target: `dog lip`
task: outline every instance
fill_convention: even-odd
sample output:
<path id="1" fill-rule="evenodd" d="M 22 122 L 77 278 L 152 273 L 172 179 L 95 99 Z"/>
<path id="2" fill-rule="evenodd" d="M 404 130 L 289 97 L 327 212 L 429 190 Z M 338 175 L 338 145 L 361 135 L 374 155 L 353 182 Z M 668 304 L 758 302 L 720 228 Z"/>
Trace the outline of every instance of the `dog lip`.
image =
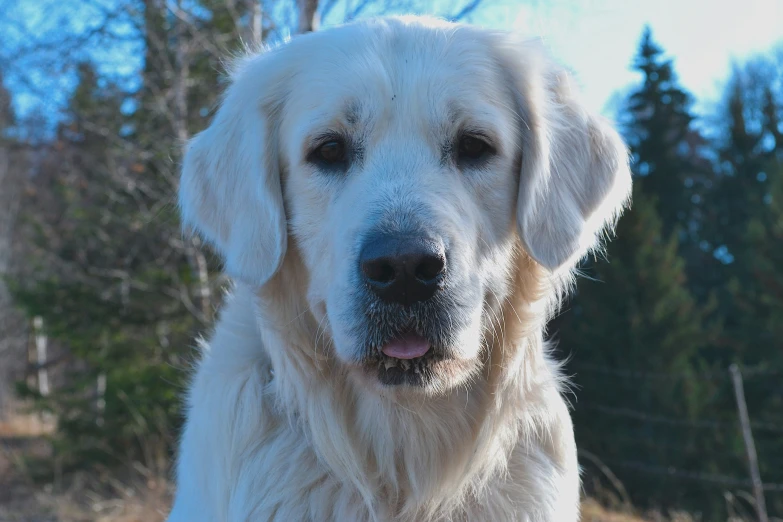
<path id="1" fill-rule="evenodd" d="M 393 358 L 407 360 L 413 359 L 424 356 L 430 349 L 430 342 L 420 335 L 410 332 L 397 337 L 386 343 L 382 348 L 383 355 Z"/>

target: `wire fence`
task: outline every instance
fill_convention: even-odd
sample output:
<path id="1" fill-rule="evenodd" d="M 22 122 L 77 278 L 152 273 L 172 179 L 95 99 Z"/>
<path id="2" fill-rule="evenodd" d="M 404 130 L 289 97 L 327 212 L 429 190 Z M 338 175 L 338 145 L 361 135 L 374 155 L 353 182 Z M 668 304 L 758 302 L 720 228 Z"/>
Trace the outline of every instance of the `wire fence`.
<path id="1" fill-rule="evenodd" d="M 606 464 L 635 470 L 641 472 L 658 475 L 665 475 L 685 479 L 706 482 L 725 486 L 742 487 L 752 488 L 752 483 L 749 479 L 745 478 L 727 475 L 680 469 L 672 466 L 654 466 L 642 462 L 630 461 L 613 461 L 609 460 Z M 773 492 L 783 492 L 783 484 L 765 482 L 763 485 L 763 490 Z"/>
<path id="2" fill-rule="evenodd" d="M 651 372 L 586 363 L 579 363 L 573 372 L 578 376 L 582 374 L 611 377 L 630 381 L 634 387 L 655 386 L 672 386 L 677 382 L 696 381 L 727 386 L 733 386 L 736 393 L 736 409 L 723 419 L 712 417 L 687 418 L 644 411 L 625 405 L 613 405 L 610 397 L 608 401 L 578 401 L 576 408 L 603 416 L 626 419 L 647 426 L 659 426 L 666 430 L 688 428 L 699 430 L 721 430 L 722 434 L 734 433 L 743 435 L 746 451 L 744 455 L 733 448 L 729 457 L 737 461 L 741 459 L 747 463 L 749 475 L 726 474 L 719 472 L 690 469 L 682 463 L 672 465 L 644 462 L 640 460 L 601 459 L 602 473 L 606 474 L 606 469 L 624 469 L 630 472 L 651 476 L 666 477 L 729 489 L 754 490 L 756 496 L 754 503 L 760 520 L 768 520 L 763 495 L 783 493 L 783 482 L 762 482 L 755 460 L 755 445 L 752 434 L 770 434 L 783 449 L 783 413 L 780 422 L 770 422 L 751 419 L 745 404 L 743 378 L 750 386 L 769 379 L 775 390 L 783 386 L 783 370 L 761 366 L 744 367 L 736 384 L 730 371 L 723 369 L 665 373 Z M 646 447 L 653 447 L 659 450 L 697 453 L 701 448 L 684 445 L 668 444 L 656 439 L 635 439 L 618 435 L 618 440 Z M 593 457 L 589 459 L 595 464 L 595 455 L 585 452 Z"/>

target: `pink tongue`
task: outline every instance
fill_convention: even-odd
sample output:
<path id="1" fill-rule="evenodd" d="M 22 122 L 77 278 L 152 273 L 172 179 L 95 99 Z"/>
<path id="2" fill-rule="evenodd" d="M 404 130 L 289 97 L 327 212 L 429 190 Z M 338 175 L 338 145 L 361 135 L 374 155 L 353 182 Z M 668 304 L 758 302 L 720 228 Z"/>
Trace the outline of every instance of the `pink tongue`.
<path id="1" fill-rule="evenodd" d="M 411 333 L 392 340 L 382 347 L 382 352 L 387 356 L 399 359 L 411 359 L 423 356 L 429 350 L 430 346 L 429 342 L 422 337 L 416 334 Z"/>

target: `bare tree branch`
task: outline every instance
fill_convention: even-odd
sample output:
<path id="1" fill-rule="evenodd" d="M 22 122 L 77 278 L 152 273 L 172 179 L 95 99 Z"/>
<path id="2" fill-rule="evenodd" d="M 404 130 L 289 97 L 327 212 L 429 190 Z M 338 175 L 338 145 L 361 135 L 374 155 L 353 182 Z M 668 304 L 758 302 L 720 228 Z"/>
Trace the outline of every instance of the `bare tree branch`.
<path id="1" fill-rule="evenodd" d="M 471 14 L 482 4 L 483 0 L 472 0 L 464 6 L 455 14 L 449 17 L 449 19 L 455 21 L 459 21 L 465 18 Z"/>

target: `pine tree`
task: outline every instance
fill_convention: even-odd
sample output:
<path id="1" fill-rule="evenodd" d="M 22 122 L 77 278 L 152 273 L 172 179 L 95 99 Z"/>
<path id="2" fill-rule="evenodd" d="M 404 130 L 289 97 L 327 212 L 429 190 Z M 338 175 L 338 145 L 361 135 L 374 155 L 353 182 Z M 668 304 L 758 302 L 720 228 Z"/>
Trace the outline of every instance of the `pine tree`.
<path id="1" fill-rule="evenodd" d="M 655 466 L 702 462 L 699 434 L 687 429 L 676 430 L 645 421 L 637 415 L 689 419 L 698 418 L 711 390 L 690 376 L 700 365 L 700 352 L 710 341 L 704 322 L 704 313 L 688 291 L 683 259 L 679 255 L 676 231 L 664 235 L 661 217 L 657 215 L 655 198 L 644 194 L 638 186 L 634 191 L 633 209 L 619 221 L 616 239 L 607 246 L 606 261 L 594 263 L 588 279 L 580 281 L 578 295 L 560 336 L 572 357 L 569 368 L 578 387 L 575 420 L 579 447 L 597 455 L 618 474 L 630 492 L 640 503 L 657 502 L 667 505 L 690 501 L 668 481 L 634 473 L 623 467 L 631 463 Z M 648 379 L 661 379 L 652 384 Z"/>
<path id="2" fill-rule="evenodd" d="M 11 382 L 19 378 L 27 359 L 25 323 L 15 307 L 5 281 L 18 259 L 19 248 L 15 239 L 18 219 L 20 195 L 24 186 L 24 177 L 27 165 L 26 157 L 17 149 L 18 143 L 12 134 L 16 121 L 10 93 L 5 87 L 0 70 L 0 420 L 7 413 L 8 399 L 12 392 Z"/>
<path id="3" fill-rule="evenodd" d="M 727 90 L 724 119 L 724 138 L 718 146 L 722 167 L 716 188 L 710 201 L 711 216 L 714 227 L 710 230 L 712 240 L 721 251 L 719 255 L 729 263 L 740 254 L 743 248 L 744 235 L 750 222 L 759 209 L 763 208 L 764 200 L 768 190 L 768 177 L 763 169 L 772 157 L 775 146 L 767 141 L 774 136 L 772 129 L 777 127 L 776 123 L 764 117 L 764 112 L 771 110 L 755 103 L 749 91 L 754 87 L 746 84 L 748 80 L 742 71 L 736 70 Z M 773 102 L 768 99 L 765 104 Z"/>
<path id="4" fill-rule="evenodd" d="M 13 126 L 16 119 L 12 104 L 11 96 L 4 84 L 2 72 L 0 70 L 0 139 L 4 138 L 5 131 Z"/>
<path id="5" fill-rule="evenodd" d="M 699 321 L 700 313 L 687 289 L 683 259 L 678 255 L 676 234 L 664 235 L 662 221 L 655 209 L 655 198 L 644 195 L 638 187 L 634 192 L 633 207 L 617 226 L 617 238 L 607 246 L 606 255 L 608 262 L 595 264 L 594 274 L 600 282 L 587 280 L 580 286 L 579 297 L 581 302 L 593 304 L 581 307 L 580 326 L 575 332 L 576 337 L 584 340 L 585 345 L 596 344 L 603 347 L 608 340 L 613 345 L 629 347 L 620 352 L 596 352 L 591 360 L 598 364 L 605 363 L 611 366 L 633 367 L 647 371 L 662 371 L 676 366 L 696 352 L 692 348 L 702 343 L 702 329 Z M 597 314 L 596 319 L 611 318 L 612 322 L 590 320 L 592 314 Z M 614 324 L 623 328 L 606 328 Z M 591 344 L 590 338 L 600 342 Z"/>
<path id="6" fill-rule="evenodd" d="M 635 182 L 647 195 L 655 196 L 665 235 L 678 230 L 679 252 L 685 260 L 689 287 L 696 300 L 704 304 L 713 297 L 713 289 L 722 276 L 719 262 L 709 247 L 710 209 L 705 201 L 714 183 L 714 172 L 709 150 L 709 143 L 692 124 L 694 118 L 691 112 L 692 97 L 678 84 L 672 61 L 664 58 L 664 51 L 653 39 L 649 26 L 644 32 L 633 66 L 643 77 L 642 85 L 629 96 L 625 114 L 621 115 L 626 119 L 625 134 L 634 158 L 632 167 L 636 176 Z"/>
<path id="7" fill-rule="evenodd" d="M 69 102 L 67 120 L 58 127 L 56 140 L 42 152 L 33 195 L 26 205 L 30 229 L 36 233 L 35 250 L 25 271 L 14 281 L 14 294 L 29 316 L 42 316 L 49 338 L 64 348 L 68 373 L 49 397 L 38 396 L 35 390 L 21 388 L 43 408 L 55 412 L 59 421 L 56 437 L 58 456 L 67 463 L 82 466 L 128 458 L 143 458 L 150 466 L 164 462 L 179 423 L 180 394 L 195 336 L 209 324 L 222 281 L 197 246 L 183 240 L 174 203 L 179 155 L 183 142 L 194 130 L 202 128 L 218 94 L 218 74 L 223 68 L 210 48 L 194 44 L 193 31 L 214 46 L 230 40 L 234 48 L 222 49 L 227 55 L 240 44 L 236 37 L 250 1 L 232 7 L 221 1 L 205 0 L 189 7 L 200 14 L 185 24 L 168 3 L 157 0 L 137 0 L 139 22 L 147 51 L 139 89 L 130 91 L 99 75 L 89 62 L 77 68 L 78 83 Z"/>
<path id="8" fill-rule="evenodd" d="M 783 91 L 774 92 L 774 86 L 783 80 L 783 70 L 775 71 L 775 65 L 763 59 L 735 68 L 726 90 L 724 104 L 719 114 L 721 134 L 716 145 L 720 161 L 714 188 L 709 195 L 706 206 L 708 210 L 706 237 L 721 264 L 714 286 L 721 287 L 720 310 L 727 319 L 726 335 L 723 342 L 730 349 L 729 358 L 742 351 L 758 331 L 757 327 L 742 328 L 744 311 L 736 309 L 738 291 L 750 291 L 754 283 L 751 265 L 755 255 L 755 246 L 747 240 L 749 229 L 754 223 L 768 223 L 771 178 L 767 170 L 771 163 L 780 159 L 781 127 L 779 114 L 783 109 Z"/>
<path id="9" fill-rule="evenodd" d="M 638 61 L 648 79 L 629 105 L 629 139 L 637 162 L 633 210 L 621 219 L 616 238 L 607 249 L 608 263 L 592 262 L 587 273 L 598 281 L 581 280 L 571 313 L 560 321 L 561 339 L 573 357 L 571 365 L 579 391 L 575 414 L 578 443 L 610 466 L 638 502 L 694 508 L 713 518 L 725 517 L 721 498 L 707 486 L 655 477 L 648 469 L 663 466 L 741 476 L 744 471 L 743 446 L 736 424 L 736 406 L 726 369 L 731 362 L 762 368 L 746 380 L 746 396 L 757 421 L 771 427 L 780 425 L 779 353 L 780 277 L 778 268 L 783 259 L 777 201 L 783 198 L 775 184 L 781 176 L 779 150 L 783 93 L 773 90 L 781 83 L 764 79 L 759 68 L 742 81 L 732 80 L 721 122 L 726 132 L 716 148 L 720 161 L 711 173 L 694 153 L 671 154 L 687 148 L 661 138 L 684 136 L 686 143 L 708 145 L 690 130 L 685 131 L 687 118 L 668 112 L 640 93 L 666 92 L 669 88 L 653 85 L 663 76 L 659 50 L 647 34 Z M 781 447 L 775 432 L 758 429 L 758 446 L 764 448 L 763 472 L 767 480 L 779 480 Z M 687 214 L 669 212 L 689 199 L 692 204 Z M 727 429 L 711 429 L 699 419 L 716 421 Z M 667 134 L 666 121 L 673 122 L 674 130 Z M 702 204 L 695 205 L 694 196 L 702 197 Z M 690 178 L 704 183 L 685 183 Z"/>
<path id="10" fill-rule="evenodd" d="M 188 274 L 186 261 L 167 242 L 177 234 L 173 210 L 147 211 L 159 201 L 133 186 L 142 186 L 147 180 L 134 173 L 135 156 L 117 148 L 110 138 L 121 134 L 123 119 L 118 117 L 124 94 L 112 85 L 101 86 L 92 66 L 84 63 L 78 67 L 79 82 L 69 103 L 70 117 L 59 129 L 57 142 L 48 151 L 35 180 L 41 196 L 49 198 L 29 201 L 28 216 L 39 232 L 37 243 L 43 262 L 32 266 L 13 285 L 15 298 L 30 317 L 41 316 L 48 336 L 65 347 L 70 361 L 64 381 L 49 397 L 38 396 L 36 390 L 22 389 L 44 409 L 57 413 L 56 449 L 66 465 L 98 461 L 107 462 L 139 457 L 154 448 L 162 462 L 180 407 L 175 391 L 184 376 L 180 370 L 197 322 L 183 303 L 169 295 Z"/>
<path id="11" fill-rule="evenodd" d="M 771 426 L 783 426 L 783 388 L 780 384 L 783 373 L 783 301 L 783 200 L 783 161 L 778 160 L 768 165 L 766 170 L 770 177 L 766 219 L 755 219 L 750 223 L 747 235 L 753 254 L 748 261 L 750 272 L 755 284 L 744 291 L 735 292 L 739 309 L 744 312 L 743 317 L 747 323 L 747 329 L 756 328 L 752 346 L 744 351 L 743 364 L 764 370 L 746 384 L 746 394 L 753 407 L 754 421 Z M 759 453 L 764 456 L 760 465 L 762 474 L 771 482 L 783 480 L 783 441 L 779 433 L 761 430 L 755 434 Z M 777 507 L 776 512 L 783 512 L 783 498 L 776 497 L 770 501 Z"/>
<path id="12" fill-rule="evenodd" d="M 634 185 L 633 208 L 619 222 L 616 238 L 606 248 L 606 262 L 596 261 L 584 267 L 589 278 L 581 280 L 570 314 L 560 321 L 562 343 L 573 356 L 571 367 L 580 390 L 575 416 L 579 444 L 609 465 L 641 503 L 668 505 L 703 505 L 707 498 L 680 489 L 669 481 L 633 471 L 632 465 L 655 466 L 693 463 L 696 470 L 711 465 L 705 449 L 719 444 L 685 425 L 679 431 L 645 420 L 647 416 L 687 420 L 700 417 L 714 392 L 714 386 L 693 376 L 704 365 L 703 358 L 710 350 L 716 326 L 708 318 L 713 306 L 708 287 L 699 279 L 704 251 L 700 248 L 703 216 L 699 200 L 711 177 L 710 164 L 699 151 L 707 142 L 691 128 L 690 95 L 678 86 L 671 60 L 665 60 L 648 27 L 643 36 L 633 67 L 643 75 L 642 85 L 629 96 L 625 115 L 625 134 L 633 155 Z M 651 376 L 660 376 L 662 382 L 650 383 Z M 636 379 L 645 379 L 641 387 Z M 692 290 L 697 287 L 698 299 Z"/>
<path id="13" fill-rule="evenodd" d="M 687 222 L 691 216 L 692 200 L 699 172 L 693 163 L 692 146 L 696 137 L 690 127 L 693 117 L 690 112 L 691 96 L 678 85 L 672 61 L 663 57 L 663 50 L 653 39 L 651 29 L 646 27 L 632 67 L 643 75 L 642 85 L 629 96 L 627 111 L 630 120 L 626 128 L 626 136 L 634 156 L 634 169 L 645 192 L 657 198 L 657 210 L 661 218 L 664 232 L 668 234 L 677 226 L 686 226 L 681 232 L 687 233 Z"/>

